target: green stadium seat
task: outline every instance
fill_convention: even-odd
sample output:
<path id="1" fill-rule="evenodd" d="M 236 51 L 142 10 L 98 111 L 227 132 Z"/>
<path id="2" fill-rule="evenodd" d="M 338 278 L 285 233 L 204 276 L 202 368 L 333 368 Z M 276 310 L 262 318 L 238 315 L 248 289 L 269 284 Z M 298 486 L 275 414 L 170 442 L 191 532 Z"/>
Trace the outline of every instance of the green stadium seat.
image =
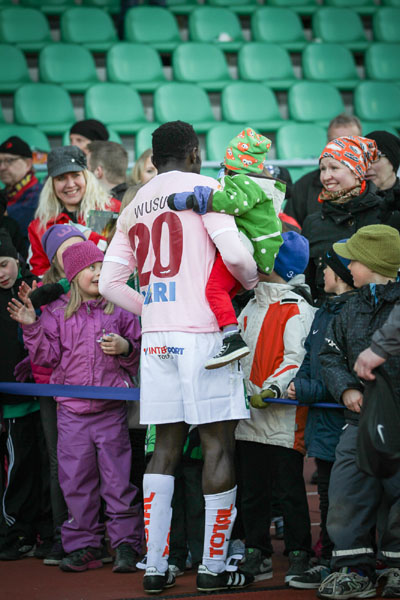
<path id="1" fill-rule="evenodd" d="M 222 93 L 221 98 L 222 118 L 229 123 L 238 123 L 241 125 L 245 123 L 260 132 L 273 132 L 278 130 L 280 126 L 285 123 L 280 114 L 278 104 L 275 96 L 272 90 L 260 83 L 252 82 L 235 82 L 225 87 Z"/>
<path id="2" fill-rule="evenodd" d="M 51 148 L 47 137 L 41 130 L 36 127 L 16 125 L 16 124 L 2 124 L 0 126 L 0 143 L 12 136 L 18 136 L 23 140 L 34 150 L 45 152 L 50 152 Z"/>
<path id="3" fill-rule="evenodd" d="M 206 135 L 206 152 L 207 160 L 212 161 L 222 161 L 224 157 L 226 149 L 230 141 L 244 129 L 245 125 L 226 123 L 221 123 L 216 125 L 209 130 Z"/>
<path id="4" fill-rule="evenodd" d="M 331 83 L 302 81 L 293 85 L 288 92 L 288 106 L 290 118 L 298 122 L 314 122 L 326 127 L 333 118 L 345 111 L 343 100 L 339 91 Z"/>
<path id="5" fill-rule="evenodd" d="M 364 81 L 359 84 L 354 93 L 354 106 L 355 114 L 365 123 L 375 121 L 386 122 L 393 127 L 400 128 L 400 86 L 393 83 L 370 81 Z"/>
<path id="6" fill-rule="evenodd" d="M 107 127 L 107 128 L 109 135 L 109 139 L 108 141 L 116 142 L 121 144 L 122 142 L 120 135 L 115 131 L 111 128 Z M 62 140 L 62 145 L 70 145 L 69 130 L 65 130 Z"/>
<path id="7" fill-rule="evenodd" d="M 177 23 L 173 14 L 165 8 L 161 7 L 146 7 L 142 6 L 129 9 L 125 15 L 124 26 L 124 36 L 126 41 L 138 43 L 148 44 L 157 50 L 165 53 L 173 51 L 182 41 L 180 35 Z"/>
<path id="8" fill-rule="evenodd" d="M 135 159 L 137 159 L 143 152 L 152 147 L 152 135 L 153 131 L 159 127 L 160 123 L 155 122 L 150 125 L 145 126 L 138 131 L 135 138 Z"/>
<path id="9" fill-rule="evenodd" d="M 59 15 L 67 9 L 76 5 L 74 0 L 22 0 L 20 4 L 23 6 L 37 9 L 41 11 L 47 15 Z"/>
<path id="10" fill-rule="evenodd" d="M 166 81 L 160 56 L 156 50 L 149 45 L 126 42 L 118 42 L 107 52 L 106 59 L 107 80 L 111 82 L 128 84 L 139 92 L 152 92 L 158 87 Z"/>
<path id="11" fill-rule="evenodd" d="M 231 52 L 237 52 L 244 43 L 244 39 L 239 19 L 237 15 L 232 11 L 226 8 L 202 6 L 194 10 L 189 17 L 189 39 L 192 41 L 214 43 L 220 46 L 224 51 Z"/>
<path id="12" fill-rule="evenodd" d="M 322 7 L 313 17 L 312 24 L 314 39 L 317 41 L 340 44 L 355 52 L 364 52 L 369 46 L 360 16 L 353 10 L 344 8 Z"/>
<path id="13" fill-rule="evenodd" d="M 49 45 L 42 49 L 39 55 L 39 80 L 46 83 L 54 83 L 62 86 L 71 93 L 83 93 L 92 85 L 99 82 L 94 59 L 89 50 L 83 46 L 76 44 L 61 43 Z"/>
<path id="14" fill-rule="evenodd" d="M 342 90 L 353 90 L 360 81 L 353 55 L 349 49 L 344 46 L 338 44 L 322 43 L 312 43 L 307 46 L 302 55 L 302 62 L 303 76 L 306 80 L 332 83 L 336 87 Z"/>
<path id="15" fill-rule="evenodd" d="M 60 23 L 61 41 L 69 43 L 82 44 L 90 50 L 94 52 L 106 52 L 117 40 L 117 34 L 112 20 L 109 14 L 102 9 L 94 7 L 85 7 L 81 6 L 66 10 L 60 17 Z"/>
<path id="16" fill-rule="evenodd" d="M 15 92 L 14 99 L 14 119 L 17 124 L 36 126 L 45 133 L 51 135 L 60 135 L 76 121 L 71 99 L 67 91 L 63 88 L 54 84 L 40 83 L 30 83 L 22 86 Z"/>
<path id="17" fill-rule="evenodd" d="M 382 2 L 381 2 L 383 6 L 391 7 L 395 7 L 400 8 L 400 0 L 382 0 Z"/>
<path id="18" fill-rule="evenodd" d="M 232 81 L 228 68 L 224 53 L 221 49 L 213 44 L 204 43 L 188 42 L 181 45 L 173 51 L 172 61 L 174 80 L 184 82 L 195 83 L 207 91 L 221 91 L 226 85 Z"/>
<path id="19" fill-rule="evenodd" d="M 326 129 L 316 124 L 308 123 L 289 123 L 281 127 L 277 133 L 276 138 L 276 144 L 277 158 L 282 159 L 303 159 L 318 158 L 326 144 Z"/>
<path id="20" fill-rule="evenodd" d="M 215 123 L 210 101 L 206 91 L 194 84 L 188 83 L 171 82 L 160 86 L 156 91 L 154 95 L 154 109 L 155 121 L 162 123 L 168 121 L 181 120 L 191 123 L 198 133 L 204 133 L 210 129 Z"/>
<path id="21" fill-rule="evenodd" d="M 106 11 L 112 15 L 120 13 L 121 8 L 121 0 L 83 0 L 82 5 L 88 7 L 96 7 Z"/>
<path id="22" fill-rule="evenodd" d="M 127 85 L 123 84 L 106 82 L 93 85 L 85 94 L 84 104 L 85 108 L 85 118 L 92 118 L 100 121 L 120 134 L 128 135 L 136 132 L 148 122 L 144 114 L 144 109 L 138 92 Z"/>
<path id="23" fill-rule="evenodd" d="M 217 168 L 207 167 L 203 167 L 202 165 L 200 174 L 206 176 L 211 177 L 215 179 L 217 178 L 219 171 L 219 169 Z"/>
<path id="24" fill-rule="evenodd" d="M 400 43 L 400 6 L 396 7 L 381 7 L 376 13 L 373 18 L 373 32 L 375 41 L 394 43 Z"/>
<path id="25" fill-rule="evenodd" d="M 378 42 L 371 45 L 367 51 L 364 60 L 367 79 L 382 81 L 387 81 L 400 82 L 400 43 L 398 44 L 380 43 Z"/>
<path id="26" fill-rule="evenodd" d="M 248 15 L 253 13 L 257 8 L 259 6 L 257 0 L 206 0 L 206 4 L 210 6 L 217 7 L 227 8 L 238 14 L 243 15 Z"/>
<path id="27" fill-rule="evenodd" d="M 251 26 L 252 36 L 254 41 L 279 44 L 291 52 L 299 52 L 303 50 L 307 43 L 302 23 L 298 14 L 292 10 L 287 8 L 271 7 L 264 7 L 259 9 L 252 15 L 251 22 Z"/>
<path id="28" fill-rule="evenodd" d="M 0 93 L 14 93 L 21 85 L 32 81 L 29 75 L 28 66 L 24 54 L 21 49 L 15 46 L 7 44 L 0 44 Z"/>
<path id="29" fill-rule="evenodd" d="M 181 14 L 186 15 L 190 13 L 195 8 L 199 5 L 197 0 L 166 0 L 166 6 L 172 13 L 177 14 Z"/>
<path id="30" fill-rule="evenodd" d="M 18 6 L 0 9 L 0 43 L 4 43 L 16 45 L 25 52 L 37 52 L 43 47 L 53 41 L 51 37 L 49 24 L 44 14 L 36 9 Z"/>
<path id="31" fill-rule="evenodd" d="M 346 8 L 351 9 L 355 11 L 361 15 L 370 15 L 374 14 L 379 7 L 375 4 L 374 0 L 325 0 L 324 5 L 330 7 Z"/>
<path id="32" fill-rule="evenodd" d="M 368 122 L 362 122 L 362 128 L 363 136 L 366 136 L 373 131 L 386 131 L 394 135 L 399 136 L 399 131 L 394 127 L 387 123 L 382 123 L 381 121 L 375 122 L 377 121 L 372 121 Z"/>
<path id="33" fill-rule="evenodd" d="M 297 81 L 294 72 L 291 60 L 287 50 L 277 44 L 271 44 L 260 42 L 249 42 L 242 47 L 238 54 L 238 66 L 239 78 L 244 81 L 250 81 L 263 82 L 269 86 L 272 90 L 286 90 L 290 88 L 293 83 Z"/>
<path id="34" fill-rule="evenodd" d="M 319 9 L 319 5 L 316 0 L 268 0 L 268 6 L 282 8 L 287 8 L 292 10 L 301 15 L 312 15 Z"/>

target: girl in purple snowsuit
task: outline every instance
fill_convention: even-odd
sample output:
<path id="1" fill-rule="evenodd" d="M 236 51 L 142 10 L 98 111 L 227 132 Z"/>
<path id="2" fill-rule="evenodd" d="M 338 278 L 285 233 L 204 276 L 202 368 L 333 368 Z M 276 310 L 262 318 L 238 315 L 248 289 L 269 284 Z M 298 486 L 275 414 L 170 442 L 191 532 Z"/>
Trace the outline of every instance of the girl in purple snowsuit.
<path id="1" fill-rule="evenodd" d="M 57 409 L 59 480 L 67 504 L 69 515 L 62 527 L 62 543 L 67 555 L 59 564 L 63 571 L 79 571 L 101 567 L 102 541 L 104 526 L 99 521 L 100 497 L 105 501 L 108 533 L 116 555 L 113 570 L 117 572 L 134 572 L 137 555 L 141 553 L 143 537 L 143 518 L 140 506 L 135 500 L 138 490 L 130 483 L 131 449 L 129 440 L 125 401 L 56 397 Z M 38 319 L 28 297 L 23 303 L 15 299 L 8 305 L 11 316 L 23 325 L 24 340 L 32 362 L 54 369 L 49 383 L 75 385 L 132 387 L 131 376 L 137 373 L 140 353 L 140 325 L 136 316 L 106 301 L 99 295 L 98 282 L 104 254 L 91 241 L 73 244 L 63 252 L 64 271 L 71 286 L 70 292 L 44 307 L 42 314 Z"/>

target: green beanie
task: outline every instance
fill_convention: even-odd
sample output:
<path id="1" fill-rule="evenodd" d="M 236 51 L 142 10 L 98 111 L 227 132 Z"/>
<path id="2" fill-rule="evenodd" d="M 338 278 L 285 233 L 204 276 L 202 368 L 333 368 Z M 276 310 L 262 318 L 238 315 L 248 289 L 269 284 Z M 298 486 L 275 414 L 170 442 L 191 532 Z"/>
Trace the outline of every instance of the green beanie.
<path id="1" fill-rule="evenodd" d="M 337 243 L 333 244 L 334 251 L 340 256 L 351 260 L 358 261 L 373 271 L 386 277 L 392 278 L 396 278 L 400 267 L 400 234 L 395 228 L 385 225 L 377 224 L 362 227 L 344 243 Z"/>
<path id="2" fill-rule="evenodd" d="M 249 172 L 260 173 L 263 171 L 265 158 L 271 146 L 271 141 L 263 135 L 256 133 L 252 128 L 246 128 L 230 141 L 225 155 L 224 162 L 227 169 L 240 173 L 245 173 Z"/>

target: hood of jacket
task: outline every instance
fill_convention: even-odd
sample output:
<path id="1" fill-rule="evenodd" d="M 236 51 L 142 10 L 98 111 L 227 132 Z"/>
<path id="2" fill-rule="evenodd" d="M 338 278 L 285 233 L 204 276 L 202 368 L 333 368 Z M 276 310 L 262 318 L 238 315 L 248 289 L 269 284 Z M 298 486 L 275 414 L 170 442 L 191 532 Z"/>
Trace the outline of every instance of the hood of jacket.
<path id="1" fill-rule="evenodd" d="M 298 296 L 299 295 L 304 298 L 303 292 L 307 294 L 311 294 L 309 286 L 305 282 L 305 277 L 303 274 L 299 274 L 291 279 L 290 283 L 283 284 L 279 283 L 259 282 L 254 290 L 255 299 L 260 306 L 265 306 L 288 298 L 288 292 L 292 292 Z"/>

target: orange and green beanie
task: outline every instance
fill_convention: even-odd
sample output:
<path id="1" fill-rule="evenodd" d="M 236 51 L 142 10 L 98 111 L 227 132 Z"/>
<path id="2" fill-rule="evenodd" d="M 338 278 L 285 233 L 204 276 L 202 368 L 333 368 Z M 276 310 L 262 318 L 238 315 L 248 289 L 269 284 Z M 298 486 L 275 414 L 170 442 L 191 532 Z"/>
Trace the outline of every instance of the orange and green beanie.
<path id="1" fill-rule="evenodd" d="M 227 169 L 240 173 L 261 173 L 264 167 L 264 162 L 267 154 L 271 146 L 271 141 L 263 135 L 256 133 L 252 128 L 246 128 L 230 141 L 225 155 L 224 162 Z"/>

